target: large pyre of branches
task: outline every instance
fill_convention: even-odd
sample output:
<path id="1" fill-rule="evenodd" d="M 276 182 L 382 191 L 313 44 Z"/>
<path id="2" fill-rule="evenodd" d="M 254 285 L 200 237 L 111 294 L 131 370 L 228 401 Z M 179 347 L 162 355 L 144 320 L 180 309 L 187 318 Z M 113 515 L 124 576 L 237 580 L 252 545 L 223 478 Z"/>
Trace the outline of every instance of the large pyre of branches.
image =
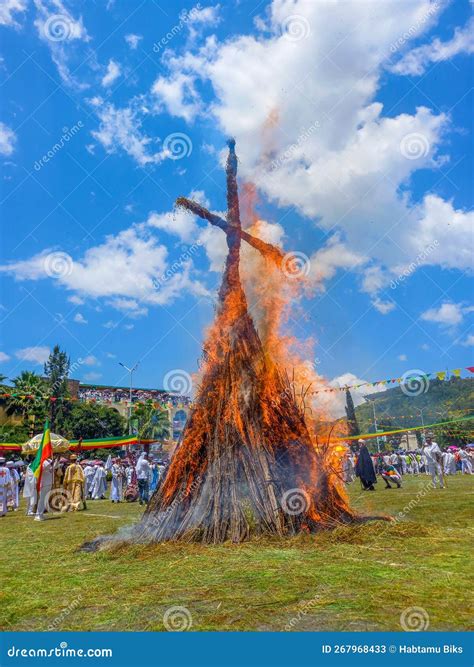
<path id="1" fill-rule="evenodd" d="M 227 215 L 225 219 L 211 213 L 197 203 L 184 198 L 177 199 L 177 204 L 222 229 L 226 235 L 228 251 L 215 320 L 206 339 L 201 380 L 186 427 L 166 473 L 150 501 L 136 534 L 137 539 L 148 541 L 182 540 L 218 543 L 227 540 L 239 542 L 254 534 L 292 535 L 301 531 L 311 532 L 354 520 L 355 516 L 347 504 L 338 474 L 329 463 L 327 449 L 317 444 L 308 426 L 304 411 L 284 370 L 279 368 L 263 345 L 249 312 L 239 272 L 241 244 L 243 240 L 258 250 L 273 266 L 281 264 L 282 254 L 279 249 L 252 236 L 241 228 L 237 179 L 237 161 L 234 141 L 230 141 L 226 168 L 227 186 Z"/>

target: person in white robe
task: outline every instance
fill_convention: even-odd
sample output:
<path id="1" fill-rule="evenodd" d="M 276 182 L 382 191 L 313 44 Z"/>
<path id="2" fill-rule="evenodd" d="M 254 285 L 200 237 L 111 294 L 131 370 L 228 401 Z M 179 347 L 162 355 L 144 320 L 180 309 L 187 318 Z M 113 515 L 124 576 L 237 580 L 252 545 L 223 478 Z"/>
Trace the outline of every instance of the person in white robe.
<path id="1" fill-rule="evenodd" d="M 53 475 L 54 471 L 52 459 L 46 459 L 43 464 L 40 489 L 39 491 L 36 512 L 34 519 L 36 521 L 40 521 L 44 520 L 44 512 L 48 509 L 47 505 L 49 497 L 53 484 Z"/>
<path id="2" fill-rule="evenodd" d="M 418 475 L 420 471 L 419 470 L 419 462 L 416 453 L 411 453 L 410 456 L 411 460 L 412 470 L 414 475 Z"/>
<path id="3" fill-rule="evenodd" d="M 405 453 L 399 455 L 399 466 L 401 466 L 401 472 L 403 475 L 407 474 L 407 458 Z M 400 473 L 400 469 L 399 467 L 399 471 Z"/>
<path id="4" fill-rule="evenodd" d="M 7 512 L 7 498 L 9 490 L 11 486 L 11 478 L 9 468 L 5 465 L 6 461 L 2 456 L 0 459 L 0 517 L 6 516 Z"/>
<path id="5" fill-rule="evenodd" d="M 342 470 L 343 479 L 346 484 L 352 483 L 355 478 L 355 472 L 354 459 L 352 454 L 349 450 L 343 455 Z"/>
<path id="6" fill-rule="evenodd" d="M 450 474 L 455 475 L 456 475 L 457 472 L 456 457 L 455 453 L 452 451 L 450 453 L 450 462 L 449 464 Z"/>
<path id="7" fill-rule="evenodd" d="M 429 469 L 428 460 L 427 456 L 423 453 L 421 457 L 421 466 L 425 474 L 428 475 L 430 474 Z"/>
<path id="8" fill-rule="evenodd" d="M 16 464 L 12 461 L 10 461 L 6 464 L 10 473 L 11 481 L 8 494 L 7 495 L 7 506 L 14 511 L 18 511 L 19 505 L 19 487 L 20 477 L 16 468 Z"/>
<path id="9" fill-rule="evenodd" d="M 26 512 L 27 516 L 34 516 L 34 508 L 36 504 L 37 500 L 36 479 L 29 465 L 26 470 L 25 476 L 25 480 L 23 490 L 23 496 L 27 502 L 27 510 Z"/>
<path id="10" fill-rule="evenodd" d="M 92 486 L 95 473 L 96 469 L 92 464 L 88 463 L 84 468 L 85 482 L 85 490 L 86 498 L 91 498 L 92 492 Z"/>
<path id="11" fill-rule="evenodd" d="M 149 484 L 151 469 L 151 467 L 148 461 L 148 456 L 146 452 L 142 452 L 137 462 L 135 469 L 138 483 L 139 499 L 139 505 L 147 504 L 149 500 Z"/>
<path id="12" fill-rule="evenodd" d="M 448 455 L 446 463 L 446 470 L 447 474 L 451 475 L 455 475 L 456 473 L 456 457 L 453 451 L 448 451 Z"/>
<path id="13" fill-rule="evenodd" d="M 438 481 L 439 488 L 444 488 L 444 483 L 442 467 L 442 453 L 437 443 L 433 441 L 431 437 L 427 436 L 423 452 L 427 462 L 427 472 L 431 475 L 433 487 L 436 487 L 437 481 Z"/>
<path id="14" fill-rule="evenodd" d="M 97 463 L 95 469 L 95 471 L 92 483 L 91 493 L 92 499 L 96 500 L 101 499 L 105 499 L 105 496 L 107 488 L 106 476 L 107 476 L 103 463 Z"/>
<path id="15" fill-rule="evenodd" d="M 472 474 L 473 470 L 472 469 L 472 464 L 469 455 L 465 449 L 460 448 L 458 453 L 461 463 L 461 470 L 462 474 Z"/>
<path id="16" fill-rule="evenodd" d="M 123 498 L 123 480 L 125 473 L 124 469 L 119 458 L 115 459 L 111 467 L 112 480 L 111 487 L 111 494 L 110 496 L 111 502 L 122 502 Z"/>

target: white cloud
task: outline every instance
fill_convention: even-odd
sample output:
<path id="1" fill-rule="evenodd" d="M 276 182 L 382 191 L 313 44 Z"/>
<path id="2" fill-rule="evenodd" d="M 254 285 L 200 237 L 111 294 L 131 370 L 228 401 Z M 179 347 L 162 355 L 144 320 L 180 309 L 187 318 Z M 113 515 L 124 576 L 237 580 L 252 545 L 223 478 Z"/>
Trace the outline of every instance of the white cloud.
<path id="1" fill-rule="evenodd" d="M 121 75 L 122 71 L 120 65 L 112 59 L 110 59 L 107 68 L 107 70 L 101 81 L 102 86 L 107 87 L 111 86 Z"/>
<path id="2" fill-rule="evenodd" d="M 401 361 L 407 361 L 407 355 L 405 354 L 401 354 L 398 356 L 398 360 Z"/>
<path id="3" fill-rule="evenodd" d="M 114 320 L 110 320 L 103 324 L 103 326 L 104 328 L 109 329 L 117 328 L 118 325 L 117 322 L 113 321 Z"/>
<path id="4" fill-rule="evenodd" d="M 201 8 L 199 3 L 190 13 L 190 24 L 199 24 L 215 26 L 220 22 L 220 15 L 219 17 L 220 6 L 218 5 Z"/>
<path id="5" fill-rule="evenodd" d="M 465 314 L 472 311 L 472 307 L 466 307 L 461 303 L 444 302 L 440 307 L 428 309 L 428 310 L 421 314 L 421 319 L 427 321 L 448 327 L 455 327 L 463 321 Z"/>
<path id="6" fill-rule="evenodd" d="M 195 279 L 192 257 L 184 254 L 174 261 L 169 258 L 166 246 L 159 244 L 148 225 L 140 224 L 131 227 L 114 236 L 107 236 L 102 244 L 89 248 L 82 257 L 73 260 L 68 271 L 55 277 L 56 284 L 73 292 L 73 297 L 86 298 L 106 298 L 108 303 L 118 310 L 132 317 L 136 317 L 146 314 L 146 306 L 166 304 L 187 293 L 198 295 L 207 295 L 208 291 L 200 281 Z M 14 276 L 16 280 L 36 280 L 49 278 L 47 258 L 51 251 L 47 249 L 28 259 L 16 261 L 0 267 L 0 271 Z M 103 325 L 108 327 L 115 326 L 114 322 Z"/>
<path id="7" fill-rule="evenodd" d="M 51 57 L 57 68 L 62 81 L 69 86 L 79 90 L 84 89 L 88 86 L 80 82 L 71 73 L 71 64 L 78 55 L 73 44 L 91 41 L 83 22 L 82 16 L 76 20 L 60 0 L 33 0 L 37 11 L 37 17 L 34 22 L 41 40 L 45 42 L 50 49 Z M 83 54 L 78 56 L 84 61 Z"/>
<path id="8" fill-rule="evenodd" d="M 76 313 L 73 319 L 73 321 L 79 324 L 87 324 L 88 322 L 81 313 Z"/>
<path id="9" fill-rule="evenodd" d="M 435 264 L 447 269 L 473 270 L 473 262 L 472 246 L 474 223 L 474 212 L 467 212 L 460 209 L 456 210 L 451 202 L 445 201 L 439 196 L 429 194 L 424 199 L 421 205 L 416 209 L 418 221 L 416 227 L 416 233 L 410 236 L 407 243 L 407 252 L 412 261 L 416 256 L 425 253 L 425 258 L 420 261 L 419 265 Z"/>
<path id="10" fill-rule="evenodd" d="M 154 228 L 162 230 L 171 235 L 177 236 L 183 241 L 188 242 L 197 241 L 200 229 L 196 221 L 196 217 L 183 209 L 179 208 L 171 212 L 161 213 L 152 212 L 148 217 L 146 224 Z M 189 198 L 208 208 L 210 204 L 203 191 L 193 191 L 189 194 Z"/>
<path id="11" fill-rule="evenodd" d="M 128 297 L 148 300 L 153 293 L 153 277 L 166 269 L 166 260 L 168 252 L 165 246 L 158 244 L 155 239 L 137 227 L 132 227 L 114 236 L 108 236 L 103 244 L 88 249 L 82 259 L 74 262 L 71 273 L 60 280 L 68 288 L 85 295 L 100 297 Z"/>
<path id="12" fill-rule="evenodd" d="M 167 51 L 168 76 L 160 76 L 151 88 L 158 107 L 191 121 L 198 113 L 217 123 L 224 134 L 237 136 L 241 178 L 254 182 L 267 198 L 278 205 L 292 207 L 332 236 L 327 245 L 313 254 L 315 275 L 330 279 L 338 269 L 355 269 L 362 275 L 361 288 L 369 294 L 376 309 L 383 313 L 392 311 L 395 305 L 380 295 L 400 266 L 408 265 L 431 240 L 440 239 L 439 248 L 422 261 L 444 267 L 468 266 L 467 235 L 472 216 L 432 193 L 416 203 L 409 188 L 412 176 L 420 169 L 437 169 L 445 158 L 439 151 L 451 123 L 449 115 L 421 107 L 409 113 L 387 116 L 376 97 L 390 54 L 390 45 L 424 17 L 430 8 L 429 0 L 411 0 L 410 4 L 392 0 L 377 4 L 376 16 L 369 2 L 320 2 L 309 0 L 273 0 L 259 35 L 234 36 L 223 44 L 211 36 L 200 49 L 177 56 Z M 137 259 L 138 265 L 109 268 L 108 253 L 123 260 L 125 240 L 118 235 L 74 263 L 73 273 L 61 283 L 80 294 L 132 300 L 145 304 L 165 302 L 181 290 L 204 290 L 190 279 L 191 266 L 171 278 L 161 290 L 153 290 L 153 279 L 167 263 L 166 253 L 153 267 L 147 256 L 142 284 L 135 285 L 141 270 L 141 253 L 133 242 L 131 255 Z M 155 152 L 153 141 L 142 129 L 141 121 L 149 113 L 143 98 L 136 98 L 122 109 L 94 97 L 91 101 L 102 124 L 94 136 L 110 154 L 124 150 L 142 166 L 166 159 L 166 151 Z M 188 243 L 198 233 L 214 270 L 220 270 L 226 251 L 224 234 L 208 225 L 198 227 L 191 215 L 152 213 L 145 226 L 173 233 Z M 18 279 L 43 277 L 40 255 L 7 267 Z M 297 15 L 309 24 L 308 36 L 295 43 L 285 28 L 290 17 Z M 216 100 L 210 107 L 199 97 L 203 82 L 213 88 Z M 146 245 L 145 231 L 133 228 L 128 231 Z M 94 254 L 107 256 L 102 271 Z M 432 24 L 428 20 L 418 32 L 417 37 Z M 155 258 L 162 252 L 154 241 Z M 308 62 L 325 64 L 308 69 Z"/>
<path id="13" fill-rule="evenodd" d="M 83 305 L 85 302 L 83 298 L 78 296 L 79 295 L 72 295 L 67 298 L 67 300 L 70 302 L 76 305 Z"/>
<path id="14" fill-rule="evenodd" d="M 134 325 L 132 324 L 125 324 L 124 327 L 125 330 L 130 330 L 134 329 Z"/>
<path id="15" fill-rule="evenodd" d="M 412 112 L 384 116 L 384 107 L 376 98 L 383 72 L 391 56 L 390 46 L 406 34 L 418 38 L 438 19 L 429 0 L 416 0 L 406 3 L 390 0 L 378 4 L 376 16 L 370 2 L 314 2 L 310 0 L 274 0 L 269 8 L 267 21 L 259 23 L 267 31 L 255 36 L 235 36 L 222 43 L 210 37 L 202 48 L 168 57 L 169 76 L 160 75 L 151 90 L 168 112 L 191 121 L 198 114 L 214 117 L 225 135 L 236 137 L 241 177 L 256 184 L 267 198 L 282 207 L 295 207 L 298 212 L 327 232 L 338 233 L 358 272 L 365 271 L 361 287 L 372 297 L 375 308 L 386 313 L 394 308 L 394 303 L 380 298 L 380 293 L 397 274 L 397 268 L 410 264 L 432 239 L 440 240 L 437 250 L 428 254 L 417 264 L 464 267 L 470 262 L 467 232 L 472 216 L 432 193 L 417 203 L 410 190 L 412 176 L 420 169 L 437 169 L 449 159 L 440 152 L 443 141 L 452 124 L 449 115 L 420 106 Z M 297 43 L 286 28 L 295 15 L 308 30 Z M 201 81 L 211 84 L 216 98 L 210 108 L 199 95 Z M 338 256 L 328 251 L 321 256 L 329 260 Z M 325 64 L 308 69 L 307 62 Z M 446 252 L 445 240 L 454 253 Z M 328 265 L 329 274 L 337 267 Z"/>
<path id="16" fill-rule="evenodd" d="M 103 106 L 104 102 L 103 98 L 99 95 L 97 95 L 87 99 L 87 100 L 90 105 L 96 108 Z"/>
<path id="17" fill-rule="evenodd" d="M 107 354 L 106 352 L 106 357 L 110 359 L 114 359 L 117 358 L 117 355 L 109 352 Z"/>
<path id="18" fill-rule="evenodd" d="M 32 362 L 38 365 L 41 365 L 45 363 L 49 357 L 50 353 L 50 349 L 45 346 L 33 346 L 17 350 L 14 355 L 19 359 L 23 361 L 27 361 Z"/>
<path id="19" fill-rule="evenodd" d="M 342 387 L 349 386 L 354 405 L 357 406 L 366 402 L 364 397 L 377 392 L 385 391 L 387 387 L 384 385 L 378 384 L 374 386 L 365 385 L 361 387 L 353 386 L 365 383 L 367 381 L 350 372 L 347 372 L 336 377 L 329 383 L 331 387 Z M 326 395 L 322 394 L 323 402 L 327 403 L 332 417 L 336 418 L 345 415 L 345 410 L 346 400 L 345 391 L 339 391 Z M 324 398 L 329 398 L 330 399 L 324 402 Z"/>
<path id="20" fill-rule="evenodd" d="M 114 308 L 125 313 L 129 317 L 135 318 L 148 315 L 148 309 L 142 305 L 135 299 L 117 298 L 109 302 Z"/>
<path id="21" fill-rule="evenodd" d="M 382 314 L 385 315 L 389 313 L 395 309 L 395 302 L 387 300 L 383 300 L 379 297 L 375 297 L 371 302 L 375 309 Z"/>
<path id="22" fill-rule="evenodd" d="M 15 14 L 21 13 L 25 11 L 27 7 L 27 3 L 26 0 L 0 0 L 0 25 L 11 26 L 16 28 L 20 27 L 19 23 L 16 20 Z"/>
<path id="23" fill-rule="evenodd" d="M 430 64 L 448 60 L 461 53 L 470 54 L 474 52 L 474 20 L 472 17 L 464 28 L 457 27 L 451 40 L 443 43 L 439 38 L 435 38 L 428 44 L 423 45 L 412 50 L 405 54 L 395 65 L 390 68 L 392 72 L 403 75 L 422 75 Z"/>
<path id="24" fill-rule="evenodd" d="M 154 153 L 149 151 L 152 139 L 141 133 L 141 122 L 137 110 L 130 106 L 118 110 L 113 104 L 107 104 L 98 108 L 98 116 L 101 123 L 98 130 L 92 132 L 93 137 L 100 142 L 108 153 L 115 153 L 121 149 L 135 159 L 140 166 L 144 166 L 150 163 L 159 163 L 168 156 L 167 152 L 163 151 Z"/>
<path id="25" fill-rule="evenodd" d="M 2 122 L 0 122 L 0 154 L 3 155 L 8 156 L 12 154 L 14 150 L 14 146 L 16 141 L 16 136 L 12 129 Z"/>
<path id="26" fill-rule="evenodd" d="M 390 283 L 390 275 L 379 266 L 377 265 L 372 265 L 365 269 L 363 274 L 362 289 L 365 292 L 369 294 L 374 295 L 383 288 Z"/>
<path id="27" fill-rule="evenodd" d="M 179 72 L 175 72 L 171 77 L 159 77 L 152 86 L 152 93 L 156 97 L 157 105 L 156 110 L 159 111 L 164 107 L 172 116 L 180 117 L 189 122 L 193 119 L 201 108 L 201 106 L 198 101 L 198 95 L 194 85 L 194 77 Z"/>
<path id="28" fill-rule="evenodd" d="M 181 209 L 178 209 L 174 212 L 158 213 L 152 212 L 146 221 L 149 226 L 162 230 L 170 234 L 178 236 L 182 241 L 188 241 L 195 237 L 197 227 L 194 216 Z"/>
<path id="29" fill-rule="evenodd" d="M 127 34 L 124 39 L 132 50 L 136 50 L 140 41 L 143 39 L 142 35 L 132 34 Z"/>
<path id="30" fill-rule="evenodd" d="M 354 252 L 341 241 L 339 235 L 335 234 L 330 238 L 326 244 L 312 255 L 310 259 L 310 267 L 309 278 L 316 283 L 320 283 L 333 277 L 339 269 L 345 269 L 350 271 L 354 271 L 366 262 L 366 258 Z"/>
<path id="31" fill-rule="evenodd" d="M 220 22 L 220 6 L 218 5 L 201 8 L 199 2 L 198 5 L 191 10 L 188 15 L 189 19 L 187 26 L 189 30 L 190 39 L 193 40 L 203 32 L 206 28 L 217 26 Z"/>
<path id="32" fill-rule="evenodd" d="M 462 345 L 467 346 L 474 346 L 474 334 L 469 334 L 466 338 L 462 343 Z"/>
<path id="33" fill-rule="evenodd" d="M 0 352 L 0 363 L 6 362 L 6 361 L 10 360 L 11 357 L 7 354 L 1 351 Z"/>
<path id="34" fill-rule="evenodd" d="M 89 355 L 82 359 L 82 363 L 87 366 L 93 366 L 100 365 L 98 360 L 97 359 L 94 355 Z"/>

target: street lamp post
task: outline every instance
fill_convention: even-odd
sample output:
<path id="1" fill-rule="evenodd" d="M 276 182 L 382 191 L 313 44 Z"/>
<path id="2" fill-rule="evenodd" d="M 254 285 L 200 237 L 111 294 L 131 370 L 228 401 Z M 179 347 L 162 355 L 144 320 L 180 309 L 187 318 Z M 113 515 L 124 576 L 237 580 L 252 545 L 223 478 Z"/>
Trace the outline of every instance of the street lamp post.
<path id="1" fill-rule="evenodd" d="M 137 368 L 140 362 L 138 362 L 131 368 L 127 367 L 126 365 L 121 362 L 118 363 L 130 374 L 130 379 L 129 402 L 129 435 L 132 435 L 132 425 L 131 421 L 132 411 L 132 400 L 133 378 L 133 373 Z"/>
<path id="2" fill-rule="evenodd" d="M 421 420 L 423 437 L 426 438 L 425 427 L 423 413 L 423 409 L 418 408 L 414 408 L 420 413 Z"/>

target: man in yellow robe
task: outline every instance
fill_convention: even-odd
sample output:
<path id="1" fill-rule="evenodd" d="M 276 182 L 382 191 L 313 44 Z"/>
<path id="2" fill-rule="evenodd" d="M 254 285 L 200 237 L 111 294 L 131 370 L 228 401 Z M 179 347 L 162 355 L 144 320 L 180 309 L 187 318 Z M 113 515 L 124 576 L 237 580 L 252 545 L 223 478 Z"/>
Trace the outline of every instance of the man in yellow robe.
<path id="1" fill-rule="evenodd" d="M 68 502 L 68 509 L 74 511 L 78 511 L 80 503 L 84 503 L 84 510 L 85 508 L 85 504 L 84 500 L 85 496 L 85 476 L 82 467 L 77 461 L 77 456 L 73 453 L 70 458 L 71 464 L 67 467 L 63 483 L 66 491 Z"/>

